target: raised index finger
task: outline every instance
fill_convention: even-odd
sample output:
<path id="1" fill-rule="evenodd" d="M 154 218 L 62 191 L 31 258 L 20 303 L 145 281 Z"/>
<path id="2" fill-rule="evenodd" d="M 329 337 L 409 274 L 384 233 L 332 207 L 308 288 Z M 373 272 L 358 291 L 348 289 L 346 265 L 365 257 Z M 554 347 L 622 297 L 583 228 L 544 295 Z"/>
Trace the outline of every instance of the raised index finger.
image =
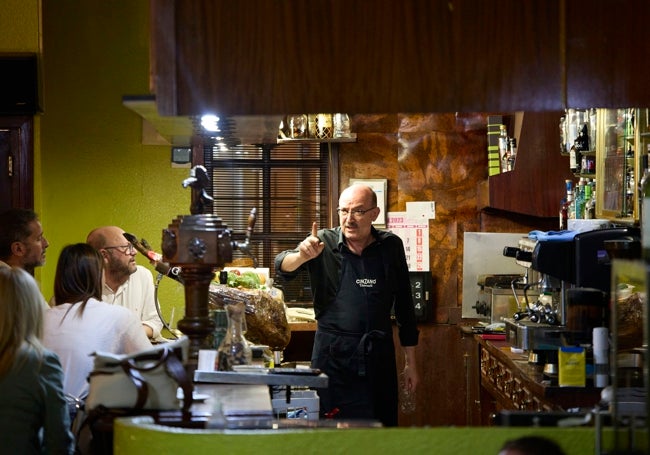
<path id="1" fill-rule="evenodd" d="M 312 236 L 317 237 L 317 235 L 318 227 L 317 222 L 313 222 L 312 227 Z"/>

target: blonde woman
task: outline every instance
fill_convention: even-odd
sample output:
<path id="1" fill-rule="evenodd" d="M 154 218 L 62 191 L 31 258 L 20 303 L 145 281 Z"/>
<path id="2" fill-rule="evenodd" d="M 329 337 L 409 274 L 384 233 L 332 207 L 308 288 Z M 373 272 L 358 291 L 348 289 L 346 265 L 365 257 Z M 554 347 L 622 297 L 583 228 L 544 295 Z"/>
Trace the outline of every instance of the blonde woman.
<path id="1" fill-rule="evenodd" d="M 70 425 L 68 409 L 63 390 L 63 370 L 56 354 L 44 348 L 40 340 L 43 329 L 43 298 L 34 279 L 28 272 L 16 267 L 0 267 L 0 446 L 3 454 L 74 454 L 74 439 L 69 429 Z"/>

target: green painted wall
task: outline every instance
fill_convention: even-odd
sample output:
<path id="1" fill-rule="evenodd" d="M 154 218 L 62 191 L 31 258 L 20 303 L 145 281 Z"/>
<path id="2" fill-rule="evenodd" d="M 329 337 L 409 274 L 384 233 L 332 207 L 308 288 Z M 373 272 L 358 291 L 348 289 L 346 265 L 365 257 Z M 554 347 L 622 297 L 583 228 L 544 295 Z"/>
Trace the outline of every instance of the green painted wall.
<path id="1" fill-rule="evenodd" d="M 13 52 L 39 52 L 40 48 L 40 30 L 39 26 L 40 16 L 40 0 L 3 0 L 0 4 L 2 8 L 2 14 L 0 14 L 0 29 L 2 32 L 0 35 L 0 52 L 6 53 Z"/>
<path id="2" fill-rule="evenodd" d="M 188 169 L 170 168 L 170 146 L 142 145 L 142 122 L 140 117 L 122 105 L 122 95 L 149 94 L 149 29 L 147 0 L 116 0 L 110 1 L 58 0 L 42 2 L 43 51 L 43 113 L 40 117 L 40 148 L 37 152 L 40 177 L 37 182 L 37 206 L 46 236 L 50 243 L 46 264 L 40 272 L 42 291 L 47 299 L 52 295 L 53 282 L 59 251 L 67 244 L 84 241 L 88 232 L 96 226 L 115 224 L 146 240 L 159 251 L 162 231 L 177 215 L 189 214 L 190 192 L 180 184 L 190 174 Z M 183 287 L 165 278 L 160 287 L 160 300 L 165 318 L 169 319 L 172 305 L 178 306 L 175 312 L 175 322 L 183 316 Z M 137 259 L 140 264 L 150 265 L 140 254 Z"/>

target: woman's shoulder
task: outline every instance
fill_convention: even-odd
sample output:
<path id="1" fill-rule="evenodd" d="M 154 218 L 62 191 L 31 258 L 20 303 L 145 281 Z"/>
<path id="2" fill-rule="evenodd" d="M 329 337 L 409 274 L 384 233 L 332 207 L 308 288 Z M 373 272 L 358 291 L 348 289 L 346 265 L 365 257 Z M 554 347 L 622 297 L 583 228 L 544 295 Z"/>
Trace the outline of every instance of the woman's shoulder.
<path id="1" fill-rule="evenodd" d="M 30 366 L 35 370 L 44 369 L 50 369 L 61 370 L 61 364 L 58 355 L 53 351 L 44 347 L 37 347 L 25 344 L 18 354 L 18 360 Z"/>

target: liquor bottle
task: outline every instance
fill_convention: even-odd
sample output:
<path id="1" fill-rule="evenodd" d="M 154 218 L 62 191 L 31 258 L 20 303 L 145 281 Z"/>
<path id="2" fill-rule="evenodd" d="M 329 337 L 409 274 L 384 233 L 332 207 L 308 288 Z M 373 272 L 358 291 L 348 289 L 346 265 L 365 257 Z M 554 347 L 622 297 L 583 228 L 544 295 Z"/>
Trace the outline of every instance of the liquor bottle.
<path id="1" fill-rule="evenodd" d="M 568 202 L 568 218 L 569 220 L 574 219 L 576 219 L 575 212 L 576 199 L 577 191 L 577 187 L 574 187 L 571 195 L 570 200 L 566 201 Z"/>
<path id="2" fill-rule="evenodd" d="M 579 172 L 580 172 L 580 168 L 578 158 L 579 154 L 576 150 L 576 149 L 575 145 L 572 145 L 570 149 L 569 154 L 570 170 L 575 174 Z"/>
<path id="3" fill-rule="evenodd" d="M 565 155 L 568 153 L 567 142 L 568 131 L 567 130 L 567 119 L 566 115 L 561 115 L 559 123 L 560 145 L 560 151 L 561 155 Z"/>
<path id="4" fill-rule="evenodd" d="M 626 195 L 625 200 L 626 216 L 632 216 L 634 212 L 634 205 L 635 183 L 634 170 L 630 169 L 628 172 L 627 176 Z"/>
<path id="5" fill-rule="evenodd" d="M 590 150 L 595 150 L 595 144 L 597 132 L 597 109 L 593 108 L 589 110 L 589 128 L 590 146 Z"/>
<path id="6" fill-rule="evenodd" d="M 580 178 L 576 192 L 575 197 L 575 219 L 584 219 L 585 195 L 584 189 L 585 187 L 585 178 Z"/>
<path id="7" fill-rule="evenodd" d="M 503 123 L 500 126 L 500 132 L 498 144 L 499 149 L 499 153 L 501 172 L 507 172 L 508 148 L 508 137 L 506 127 Z"/>
<path id="8" fill-rule="evenodd" d="M 644 188 L 650 184 L 650 170 L 649 155 L 642 155 L 642 166 L 644 170 L 643 174 L 639 182 L 638 186 L 639 208 L 639 219 L 641 222 L 641 227 L 643 230 L 644 210 Z M 648 144 L 648 152 L 650 155 L 650 144 Z"/>
<path id="9" fill-rule="evenodd" d="M 577 141 L 580 145 L 579 146 L 579 151 L 586 152 L 590 150 L 590 142 L 589 131 L 587 123 L 583 123 L 578 136 Z"/>
<path id="10" fill-rule="evenodd" d="M 570 149 L 573 145 L 578 135 L 577 120 L 577 114 L 575 109 L 566 109 L 567 127 L 567 138 L 566 136 L 567 144 L 567 148 Z"/>
<path id="11" fill-rule="evenodd" d="M 559 215 L 559 230 L 568 230 L 569 209 L 573 200 L 573 183 L 571 179 L 565 180 L 566 192 L 566 198 L 563 199 L 561 203 Z"/>
<path id="12" fill-rule="evenodd" d="M 639 185 L 641 208 L 640 218 L 641 222 L 641 234 L 642 254 L 643 258 L 646 262 L 650 262 L 650 163 L 648 163 L 648 155 L 644 156 L 645 166 L 644 174 L 641 179 Z M 650 144 L 647 149 L 650 153 Z"/>
<path id="13" fill-rule="evenodd" d="M 593 189 L 592 182 L 589 182 L 585 187 L 585 207 L 584 212 L 585 214 L 584 219 L 595 219 L 595 195 Z"/>
<path id="14" fill-rule="evenodd" d="M 510 171 L 514 170 L 516 158 L 517 151 L 516 138 L 512 137 L 514 138 L 509 138 L 509 147 L 507 165 L 508 171 Z"/>

